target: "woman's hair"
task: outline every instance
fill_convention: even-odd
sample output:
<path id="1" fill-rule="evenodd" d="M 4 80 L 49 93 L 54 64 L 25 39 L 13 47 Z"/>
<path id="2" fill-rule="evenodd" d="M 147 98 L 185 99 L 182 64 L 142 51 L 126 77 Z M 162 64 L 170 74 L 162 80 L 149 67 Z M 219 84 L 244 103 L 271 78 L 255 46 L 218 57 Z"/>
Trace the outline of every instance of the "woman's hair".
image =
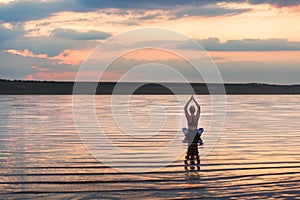
<path id="1" fill-rule="evenodd" d="M 190 113 L 195 113 L 195 107 L 194 106 L 190 106 L 189 109 Z"/>

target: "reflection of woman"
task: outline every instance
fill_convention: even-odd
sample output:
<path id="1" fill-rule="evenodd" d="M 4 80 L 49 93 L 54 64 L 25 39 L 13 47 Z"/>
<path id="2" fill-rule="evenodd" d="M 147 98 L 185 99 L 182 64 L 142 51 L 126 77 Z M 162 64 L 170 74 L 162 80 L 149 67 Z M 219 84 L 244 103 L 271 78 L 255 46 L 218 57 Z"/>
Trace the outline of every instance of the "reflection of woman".
<path id="1" fill-rule="evenodd" d="M 188 148 L 184 162 L 185 166 L 185 170 L 189 172 L 196 171 L 200 171 L 200 160 L 198 148 L 197 143 L 192 142 L 188 147 Z"/>
<path id="2" fill-rule="evenodd" d="M 185 115 L 187 119 L 188 125 L 188 130 L 191 132 L 197 132 L 198 121 L 200 116 L 200 112 L 201 110 L 200 106 L 196 100 L 195 100 L 193 96 L 192 95 L 190 99 L 187 103 L 184 109 L 185 111 Z M 197 111 L 195 115 L 195 108 L 194 106 L 190 106 L 189 109 L 190 113 L 189 115 L 188 108 L 188 107 L 191 102 L 193 100 L 197 107 Z"/>

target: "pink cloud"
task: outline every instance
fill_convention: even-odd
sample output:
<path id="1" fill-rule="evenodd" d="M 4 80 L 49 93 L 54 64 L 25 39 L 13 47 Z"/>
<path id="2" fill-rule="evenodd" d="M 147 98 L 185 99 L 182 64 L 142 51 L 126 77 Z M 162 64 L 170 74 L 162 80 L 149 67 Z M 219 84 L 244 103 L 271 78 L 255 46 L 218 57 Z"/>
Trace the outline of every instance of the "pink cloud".
<path id="1" fill-rule="evenodd" d="M 36 68 L 37 70 L 34 74 L 30 74 L 24 77 L 22 77 L 26 80 L 72 80 L 76 76 L 76 72 L 67 72 L 69 71 L 57 72 L 53 71 L 44 69 L 45 68 Z"/>
<path id="2" fill-rule="evenodd" d="M 51 69 L 44 68 L 36 66 L 32 66 L 32 69 L 35 69 L 36 71 L 35 73 L 24 76 L 23 79 L 28 80 L 53 80 L 53 81 L 57 80 L 64 81 L 74 81 L 76 77 L 77 73 L 75 70 L 75 72 L 71 71 L 55 71 Z M 122 72 L 120 71 L 107 71 L 102 74 L 100 82 L 101 81 L 116 81 L 122 76 Z M 98 78 L 94 71 L 83 71 L 85 72 L 81 72 L 81 78 L 83 78 L 79 81 L 93 81 L 97 78 Z"/>
<path id="3" fill-rule="evenodd" d="M 24 57 L 39 58 L 51 60 L 57 60 L 59 65 L 60 64 L 79 65 L 87 57 L 91 50 L 90 49 L 76 50 L 67 49 L 63 51 L 56 56 L 50 57 L 46 54 L 35 54 L 27 49 L 23 50 L 18 50 L 10 49 L 8 50 L 4 50 L 3 52 L 15 55 L 23 56 Z M 67 70 L 63 71 L 61 69 L 57 69 L 53 68 L 54 69 L 45 68 L 38 66 L 31 66 L 35 71 L 35 73 L 24 76 L 23 79 L 28 80 L 75 80 L 77 72 L 71 71 L 75 69 L 70 68 L 70 71 Z M 115 71 L 109 71 L 104 73 L 101 79 L 105 81 L 114 81 L 119 79 L 122 73 Z M 95 72 L 88 71 L 90 72 L 84 72 L 83 76 L 85 80 L 89 81 L 90 80 L 95 80 Z"/>
<path id="4" fill-rule="evenodd" d="M 32 70 L 33 68 L 36 72 L 32 74 L 27 75 L 22 79 L 29 80 L 70 80 L 75 78 L 76 72 L 62 71 L 63 72 L 54 71 L 51 69 L 41 67 L 37 66 L 32 66 Z"/>
<path id="5" fill-rule="evenodd" d="M 32 74 L 28 75 L 26 75 L 26 76 L 22 78 L 25 80 L 34 80 L 34 78 Z"/>
<path id="6" fill-rule="evenodd" d="M 65 50 L 56 56 L 48 58 L 51 59 L 55 59 L 60 61 L 59 64 L 65 64 L 76 65 L 81 63 L 88 55 L 91 51 L 90 49 L 76 50 L 67 49 Z"/>

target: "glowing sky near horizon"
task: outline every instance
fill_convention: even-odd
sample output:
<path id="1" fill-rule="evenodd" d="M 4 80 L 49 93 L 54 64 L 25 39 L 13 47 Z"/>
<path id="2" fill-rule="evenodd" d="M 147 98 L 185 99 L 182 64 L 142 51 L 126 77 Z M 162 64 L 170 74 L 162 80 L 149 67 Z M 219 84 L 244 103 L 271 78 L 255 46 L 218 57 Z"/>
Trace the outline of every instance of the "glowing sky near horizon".
<path id="1" fill-rule="evenodd" d="M 300 83 L 300 2 L 294 1 L 243 0 L 221 1 L 216 0 L 208 1 L 190 1 L 176 4 L 168 0 L 163 3 L 159 1 L 139 1 L 135 0 L 123 1 L 86 0 L 49 0 L 39 1 L 27 0 L 23 1 L 17 0 L 0 0 L 0 78 L 15 79 L 60 80 L 73 80 L 80 65 L 96 45 L 117 34 L 134 29 L 148 27 L 165 28 L 176 31 L 196 40 L 206 49 L 221 71 L 225 82 L 259 82 L 293 84 Z M 166 55 L 153 52 L 144 55 L 147 60 L 175 60 Z M 143 55 L 139 53 L 129 55 L 127 59 L 139 60 Z M 122 65 L 119 70 L 109 73 L 113 81 L 114 74 L 122 72 Z M 196 57 L 198 53 L 186 46 L 186 50 Z"/>

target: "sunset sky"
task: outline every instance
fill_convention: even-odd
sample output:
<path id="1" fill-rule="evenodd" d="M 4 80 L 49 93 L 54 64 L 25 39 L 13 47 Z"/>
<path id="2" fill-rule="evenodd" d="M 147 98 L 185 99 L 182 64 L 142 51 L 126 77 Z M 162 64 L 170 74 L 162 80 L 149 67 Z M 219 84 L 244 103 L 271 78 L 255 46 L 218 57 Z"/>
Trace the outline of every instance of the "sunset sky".
<path id="1" fill-rule="evenodd" d="M 218 67 L 225 82 L 255 82 L 289 84 L 300 84 L 300 1 L 294 0 L 226 0 L 222 1 L 216 0 L 167 0 L 163 1 L 119 0 L 110 1 L 98 0 L 0 0 L 0 79 L 54 80 L 73 81 L 81 63 L 96 45 L 100 44 L 110 37 L 133 29 L 151 27 L 173 30 L 196 40 L 206 49 Z M 124 56 L 115 70 L 110 72 L 110 80 L 115 80 L 114 75 L 121 71 L 126 64 L 126 60 L 145 60 L 165 62 L 176 59 L 169 55 L 143 52 L 138 52 Z M 185 44 L 184 48 L 196 56 L 198 55 L 189 46 Z"/>

